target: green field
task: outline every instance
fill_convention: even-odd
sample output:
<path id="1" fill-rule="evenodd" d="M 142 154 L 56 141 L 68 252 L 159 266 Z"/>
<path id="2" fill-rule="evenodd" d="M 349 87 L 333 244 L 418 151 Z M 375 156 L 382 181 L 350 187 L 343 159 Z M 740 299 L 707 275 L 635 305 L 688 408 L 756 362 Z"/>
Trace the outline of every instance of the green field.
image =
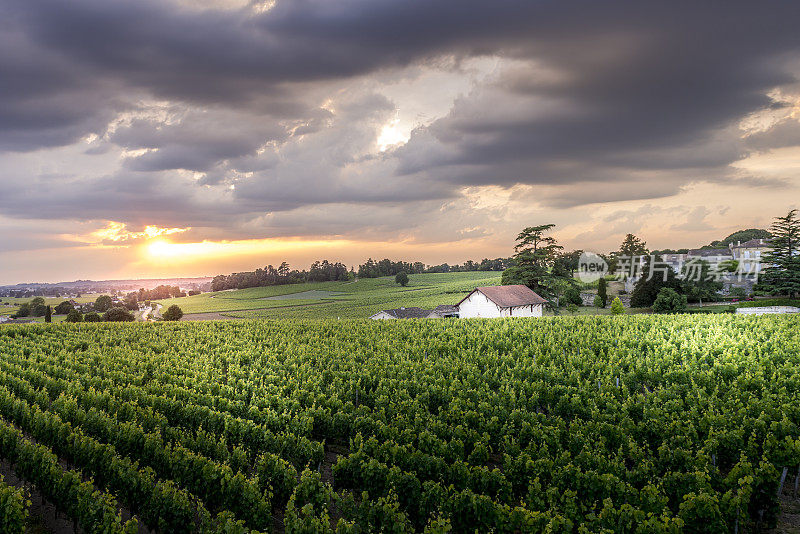
<path id="1" fill-rule="evenodd" d="M 270 321 L 40 325 L 0 327 L 0 457 L 85 532 L 134 533 L 141 527 L 168 533 L 320 532 L 681 533 L 758 532 L 780 523 L 785 533 L 794 478 L 800 459 L 800 317 L 744 317 L 729 315 L 634 316 L 442 321 Z M 23 515 L 18 498 L 0 511 L 17 524 Z M 779 500 L 781 473 L 789 473 Z M 0 496 L 16 491 L 0 485 Z"/>
<path id="2" fill-rule="evenodd" d="M 203 294 L 194 296 L 158 301 L 166 307 L 176 303 L 186 314 L 219 313 L 222 317 L 239 318 L 325 319 L 334 318 L 365 318 L 381 310 L 403 307 L 418 307 L 431 309 L 441 304 L 455 304 L 477 286 L 497 285 L 500 281 L 500 272 L 465 272 L 411 275 L 408 286 L 402 287 L 395 283 L 393 277 L 363 279 L 353 282 L 336 282 L 310 283 L 263 287 Z M 336 296 L 312 299 L 297 299 L 291 295 L 309 291 L 336 292 Z M 280 296 L 286 296 L 285 299 L 274 300 Z"/>

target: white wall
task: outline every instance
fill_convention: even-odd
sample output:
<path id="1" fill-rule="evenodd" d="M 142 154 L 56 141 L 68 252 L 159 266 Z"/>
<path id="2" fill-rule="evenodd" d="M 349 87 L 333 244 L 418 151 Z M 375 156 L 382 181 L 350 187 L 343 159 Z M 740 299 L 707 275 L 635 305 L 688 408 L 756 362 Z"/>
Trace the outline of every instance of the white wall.
<path id="1" fill-rule="evenodd" d="M 386 320 L 390 319 L 392 320 L 396 318 L 388 314 L 383 311 L 380 312 L 370 317 L 371 319 L 376 320 Z"/>
<path id="2" fill-rule="evenodd" d="M 501 313 L 501 317 L 542 317 L 543 313 L 543 305 L 539 304 L 540 305 L 529 305 L 503 309 Z"/>
<path id="3" fill-rule="evenodd" d="M 766 307 L 741 307 L 736 309 L 737 314 L 761 315 L 766 314 L 789 314 L 800 313 L 800 308 L 788 306 L 770 306 Z"/>
<path id="4" fill-rule="evenodd" d="M 543 305 L 524 306 L 501 309 L 480 292 L 477 291 L 473 293 L 459 305 L 459 318 L 489 318 L 512 317 L 541 317 L 543 313 Z"/>

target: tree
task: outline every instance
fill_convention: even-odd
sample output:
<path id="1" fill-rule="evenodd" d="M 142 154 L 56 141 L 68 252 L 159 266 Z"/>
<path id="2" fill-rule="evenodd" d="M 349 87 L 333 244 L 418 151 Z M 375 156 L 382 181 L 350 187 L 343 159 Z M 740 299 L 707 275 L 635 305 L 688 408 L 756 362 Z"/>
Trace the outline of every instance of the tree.
<path id="1" fill-rule="evenodd" d="M 660 289 L 656 298 L 653 304 L 653 311 L 656 313 L 675 313 L 684 312 L 687 307 L 687 300 L 685 296 L 681 295 L 672 288 L 665 287 Z"/>
<path id="2" fill-rule="evenodd" d="M 110 296 L 106 295 L 101 295 L 95 300 L 94 309 L 98 312 L 105 312 L 112 308 L 113 302 Z"/>
<path id="3" fill-rule="evenodd" d="M 727 247 L 731 244 L 739 242 L 744 242 L 755 239 L 768 239 L 772 237 L 772 235 L 769 231 L 762 229 L 747 229 L 745 230 L 740 230 L 731 234 L 721 241 L 714 241 L 701 248 L 722 248 Z"/>
<path id="4" fill-rule="evenodd" d="M 504 271 L 501 278 L 501 284 L 505 285 L 516 284 L 526 285 L 538 294 L 548 300 L 552 301 L 556 299 L 559 284 L 575 282 L 559 271 L 553 272 L 553 268 L 557 256 L 563 247 L 557 244 L 557 240 L 553 237 L 544 234 L 556 226 L 552 223 L 538 226 L 525 228 L 517 237 L 516 242 L 514 260 L 515 264 Z"/>
<path id="5" fill-rule="evenodd" d="M 77 310 L 73 308 L 66 315 L 65 322 L 83 322 L 83 315 Z"/>
<path id="6" fill-rule="evenodd" d="M 126 309 L 133 311 L 139 310 L 138 298 L 138 294 L 136 292 L 132 292 L 127 295 L 124 299 L 124 305 Z"/>
<path id="7" fill-rule="evenodd" d="M 580 292 L 577 287 L 571 286 L 564 291 L 562 303 L 566 305 L 571 304 L 577 306 L 581 306 L 583 302 L 581 297 Z"/>
<path id="8" fill-rule="evenodd" d="M 163 320 L 168 321 L 177 321 L 181 319 L 183 315 L 181 308 L 178 305 L 172 304 L 162 315 Z"/>
<path id="9" fill-rule="evenodd" d="M 64 315 L 69 313 L 69 311 L 73 310 L 74 306 L 68 301 L 63 301 L 54 308 L 54 313 L 58 315 Z"/>
<path id="10" fill-rule="evenodd" d="M 404 287 L 407 286 L 408 282 L 409 282 L 409 278 L 406 272 L 405 271 L 401 271 L 396 274 L 395 279 L 395 283 L 397 283 Z"/>
<path id="11" fill-rule="evenodd" d="M 618 296 L 612 302 L 610 309 L 611 314 L 615 315 L 624 314 L 625 312 L 624 307 Z"/>
<path id="12" fill-rule="evenodd" d="M 765 254 L 763 259 L 767 266 L 762 272 L 758 288 L 774 295 L 786 295 L 792 297 L 800 294 L 800 220 L 797 216 L 797 210 L 793 209 L 785 216 L 776 218 L 771 227 L 772 237 L 770 242 L 771 250 Z"/>
<path id="13" fill-rule="evenodd" d="M 34 309 L 38 306 L 44 306 L 45 304 L 45 299 L 42 297 L 36 297 L 31 300 L 30 305 L 32 309 Z"/>
<path id="14" fill-rule="evenodd" d="M 47 313 L 48 307 L 44 304 L 37 304 L 34 306 L 32 306 L 31 313 L 34 317 L 44 317 Z"/>
<path id="15" fill-rule="evenodd" d="M 52 321 L 52 309 L 50 305 L 46 306 L 45 321 L 47 323 L 51 323 Z"/>
<path id="16" fill-rule="evenodd" d="M 134 317 L 129 311 L 122 307 L 114 307 L 109 309 L 104 313 L 103 318 L 104 321 L 121 322 L 126 322 L 133 321 Z"/>
<path id="17" fill-rule="evenodd" d="M 605 308 L 607 304 L 607 282 L 605 277 L 601 277 L 598 281 L 598 291 L 597 295 L 601 300 L 601 305 L 598 307 Z"/>
<path id="18" fill-rule="evenodd" d="M 574 250 L 576 251 L 562 253 L 558 255 L 555 261 L 555 266 L 563 272 L 569 274 L 569 276 L 574 276 L 574 272 L 578 269 L 580 256 L 585 251 L 581 250 Z"/>
<path id="19" fill-rule="evenodd" d="M 623 257 L 631 257 L 648 255 L 649 252 L 646 246 L 646 242 L 634 235 L 629 233 L 624 239 L 619 249 L 618 256 Z"/>
<path id="20" fill-rule="evenodd" d="M 27 317 L 30 316 L 31 312 L 31 307 L 29 303 L 22 303 L 17 311 L 14 315 L 15 318 L 23 317 Z"/>
<path id="21" fill-rule="evenodd" d="M 90 312 L 86 314 L 85 314 L 83 318 L 84 322 L 101 322 L 102 320 L 101 316 L 98 313 L 94 312 Z"/>
<path id="22" fill-rule="evenodd" d="M 593 302 L 593 306 L 599 308 L 605 308 L 605 306 L 603 302 L 603 299 L 598 295 L 597 294 L 594 298 Z"/>
<path id="23" fill-rule="evenodd" d="M 704 260 L 697 260 L 684 265 L 682 272 L 682 282 L 681 292 L 692 302 L 710 301 L 719 300 L 719 296 L 718 292 L 722 290 L 724 284 L 720 281 L 717 281 L 711 273 L 711 264 Z M 721 267 L 725 270 L 725 265 Z"/>
<path id="24" fill-rule="evenodd" d="M 660 290 L 664 287 L 668 287 L 678 291 L 681 289 L 681 284 L 671 266 L 661 261 L 659 257 L 647 259 L 643 268 L 640 278 L 634 287 L 631 297 L 631 307 L 648 307 L 652 306 Z"/>

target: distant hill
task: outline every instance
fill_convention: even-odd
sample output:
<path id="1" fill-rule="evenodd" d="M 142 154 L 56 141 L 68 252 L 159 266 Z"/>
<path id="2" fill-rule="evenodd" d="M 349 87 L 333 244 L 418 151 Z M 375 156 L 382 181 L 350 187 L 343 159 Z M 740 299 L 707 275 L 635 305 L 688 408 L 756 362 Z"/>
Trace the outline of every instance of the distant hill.
<path id="1" fill-rule="evenodd" d="M 180 277 L 178 278 L 132 279 L 93 281 L 95 280 L 78 280 L 69 282 L 47 283 L 34 282 L 0 286 L 0 295 L 9 295 L 15 293 L 35 292 L 45 295 L 69 293 L 97 293 L 110 292 L 115 290 L 125 292 L 135 291 L 140 288 L 151 289 L 161 285 L 179 286 L 184 289 L 198 288 L 206 290 L 210 289 L 211 277 Z"/>
<path id="2" fill-rule="evenodd" d="M 768 230 L 751 228 L 751 229 L 740 230 L 733 233 L 720 241 L 713 241 L 709 244 L 701 247 L 705 249 L 712 248 L 721 248 L 728 247 L 731 243 L 744 242 L 753 239 L 767 239 L 772 237 L 772 235 Z"/>

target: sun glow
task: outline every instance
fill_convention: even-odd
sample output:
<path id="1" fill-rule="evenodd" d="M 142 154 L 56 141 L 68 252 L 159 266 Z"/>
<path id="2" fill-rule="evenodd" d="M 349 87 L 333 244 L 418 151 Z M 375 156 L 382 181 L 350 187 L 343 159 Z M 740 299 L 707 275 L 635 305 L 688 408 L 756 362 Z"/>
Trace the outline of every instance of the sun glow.
<path id="1" fill-rule="evenodd" d="M 262 254 L 279 254 L 314 250 L 335 249 L 343 245 L 342 241 L 331 241 L 288 239 L 273 239 L 242 240 L 238 241 L 211 241 L 175 243 L 165 239 L 156 239 L 145 245 L 145 253 L 149 258 L 164 261 L 193 261 L 226 257 Z M 350 244 L 349 240 L 344 243 Z"/>

